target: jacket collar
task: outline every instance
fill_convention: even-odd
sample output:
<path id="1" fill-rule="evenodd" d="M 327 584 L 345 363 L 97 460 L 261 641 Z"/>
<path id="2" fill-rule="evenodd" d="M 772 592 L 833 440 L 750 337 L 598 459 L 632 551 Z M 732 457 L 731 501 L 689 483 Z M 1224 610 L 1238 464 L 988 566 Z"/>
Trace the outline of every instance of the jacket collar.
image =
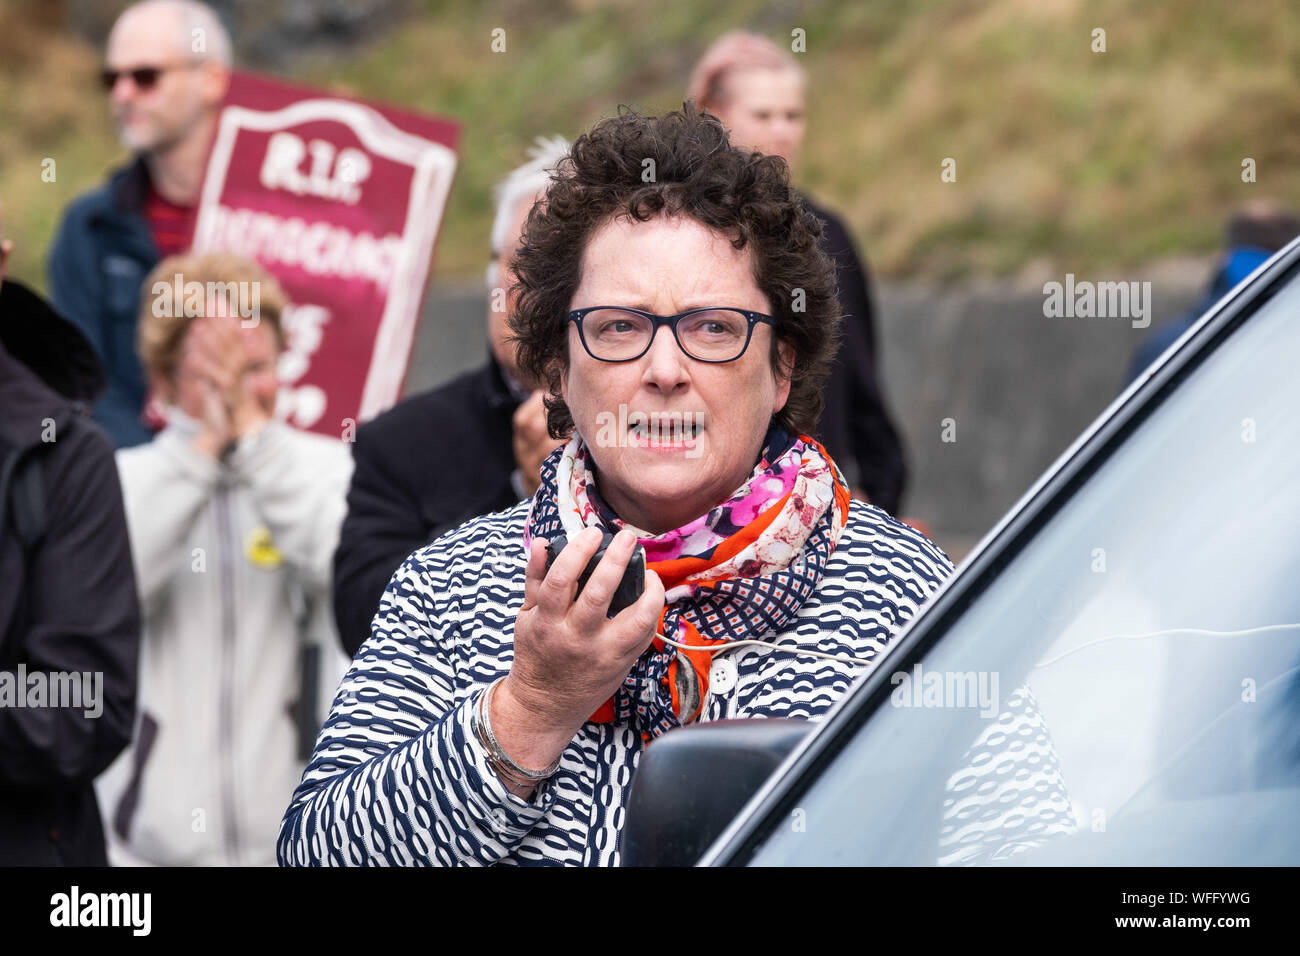
<path id="1" fill-rule="evenodd" d="M 111 172 L 106 182 L 92 194 L 87 216 L 90 222 L 97 225 L 110 225 L 116 228 L 141 232 L 142 237 L 149 235 L 144 219 L 144 210 L 151 186 L 148 170 L 142 156 L 137 155 L 127 164 Z"/>
<path id="2" fill-rule="evenodd" d="M 488 361 L 478 374 L 479 385 L 487 406 L 493 410 L 508 408 L 512 411 L 528 397 L 528 392 L 512 381 L 489 350 Z"/>
<path id="3" fill-rule="evenodd" d="M 119 169 L 111 176 L 108 189 L 110 201 L 118 212 L 133 213 L 140 213 L 144 208 L 151 186 L 148 170 L 142 155 L 136 155 L 130 163 Z"/>

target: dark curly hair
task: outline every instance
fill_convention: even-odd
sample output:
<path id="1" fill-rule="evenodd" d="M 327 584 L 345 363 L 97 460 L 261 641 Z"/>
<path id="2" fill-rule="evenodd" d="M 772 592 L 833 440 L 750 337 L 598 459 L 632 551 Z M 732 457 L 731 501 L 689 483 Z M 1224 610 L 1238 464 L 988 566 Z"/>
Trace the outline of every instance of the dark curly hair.
<path id="1" fill-rule="evenodd" d="M 782 158 L 732 148 L 726 130 L 715 117 L 689 104 L 656 118 L 625 108 L 576 139 L 568 156 L 558 165 L 544 199 L 531 208 L 520 247 L 513 261 L 518 297 L 510 323 L 521 371 L 547 386 L 548 429 L 552 438 L 562 438 L 573 426 L 573 417 L 560 396 L 560 381 L 568 363 L 568 311 L 581 278 L 581 263 L 587 242 L 598 228 L 620 215 L 646 221 L 658 215 L 685 215 L 727 236 L 736 249 L 750 248 L 754 277 L 778 323 L 772 341 L 771 362 L 792 380 L 788 400 L 775 419 L 791 433 L 813 433 L 822 412 L 822 389 L 837 347 L 840 317 L 834 263 L 821 249 L 822 224 L 790 186 L 787 165 Z M 780 369 L 779 341 L 793 347 L 794 365 Z M 646 167 L 655 170 L 652 183 L 642 179 Z"/>

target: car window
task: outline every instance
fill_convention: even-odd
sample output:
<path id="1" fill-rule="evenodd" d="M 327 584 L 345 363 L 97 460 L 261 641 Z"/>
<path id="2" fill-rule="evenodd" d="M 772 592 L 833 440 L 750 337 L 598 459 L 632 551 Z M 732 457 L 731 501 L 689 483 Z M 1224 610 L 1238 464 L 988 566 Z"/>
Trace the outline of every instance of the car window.
<path id="1" fill-rule="evenodd" d="M 1300 864 L 1300 596 L 1300 282 L 1293 280 L 1265 303 L 1140 424 L 909 671 L 890 674 L 893 692 L 803 792 L 789 815 L 772 821 L 750 862 L 763 864 Z"/>

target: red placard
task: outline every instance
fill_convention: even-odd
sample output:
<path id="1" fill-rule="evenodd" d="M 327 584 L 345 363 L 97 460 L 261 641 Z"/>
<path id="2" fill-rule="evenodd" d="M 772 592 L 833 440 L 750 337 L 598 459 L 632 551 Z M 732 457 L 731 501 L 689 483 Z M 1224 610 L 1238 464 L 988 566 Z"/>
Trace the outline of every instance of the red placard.
<path id="1" fill-rule="evenodd" d="M 280 281 L 293 304 L 283 319 L 288 343 L 278 366 L 282 384 L 276 413 L 298 427 L 338 437 L 353 423 L 375 416 L 398 400 L 409 362 L 433 250 L 454 174 L 459 127 L 451 122 L 246 74 L 235 74 L 218 122 L 195 219 L 194 250 L 229 250 L 256 260 Z"/>

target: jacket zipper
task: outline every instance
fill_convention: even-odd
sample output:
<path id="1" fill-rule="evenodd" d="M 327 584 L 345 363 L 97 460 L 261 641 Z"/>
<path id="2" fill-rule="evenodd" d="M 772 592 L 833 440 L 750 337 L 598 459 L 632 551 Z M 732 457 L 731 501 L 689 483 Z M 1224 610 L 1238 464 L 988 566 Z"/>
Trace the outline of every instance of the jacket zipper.
<path id="1" fill-rule="evenodd" d="M 233 679 L 235 642 L 234 625 L 233 536 L 227 486 L 223 483 L 218 486 L 215 500 L 220 542 L 222 649 L 220 675 L 219 726 L 224 823 L 227 853 L 231 865 L 239 866 L 237 818 L 234 788 L 233 732 Z"/>

